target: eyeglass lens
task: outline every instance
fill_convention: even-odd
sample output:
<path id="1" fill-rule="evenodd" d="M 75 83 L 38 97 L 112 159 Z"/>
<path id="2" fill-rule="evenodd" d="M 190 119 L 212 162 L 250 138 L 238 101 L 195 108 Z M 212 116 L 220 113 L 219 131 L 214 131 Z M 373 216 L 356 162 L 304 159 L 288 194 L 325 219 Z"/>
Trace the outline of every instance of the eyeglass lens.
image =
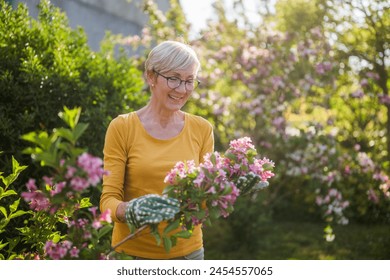
<path id="1" fill-rule="evenodd" d="M 196 87 L 197 83 L 197 81 L 195 80 L 188 81 L 184 81 L 180 79 L 174 77 L 170 77 L 168 78 L 167 79 L 168 85 L 171 89 L 175 89 L 178 88 L 183 82 L 185 85 L 185 89 L 189 91 L 194 89 Z"/>

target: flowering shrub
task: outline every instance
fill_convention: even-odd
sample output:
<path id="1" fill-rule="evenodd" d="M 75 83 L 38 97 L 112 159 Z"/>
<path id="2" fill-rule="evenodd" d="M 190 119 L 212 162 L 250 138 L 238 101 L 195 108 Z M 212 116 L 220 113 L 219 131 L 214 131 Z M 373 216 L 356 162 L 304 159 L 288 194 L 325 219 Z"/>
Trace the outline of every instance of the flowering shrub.
<path id="1" fill-rule="evenodd" d="M 102 167 L 103 162 L 100 158 L 94 157 L 87 153 L 83 153 L 77 158 L 75 167 L 67 160 L 60 160 L 56 175 L 52 176 L 53 177 L 43 176 L 42 181 L 42 188 L 39 188 L 36 184 L 36 180 L 31 178 L 26 185 L 28 192 L 24 192 L 20 195 L 25 199 L 25 201 L 30 203 L 30 207 L 32 210 L 39 211 L 44 210 L 53 213 L 65 207 L 69 207 L 74 208 L 73 203 L 77 204 L 76 208 L 86 206 L 81 204 L 83 200 L 81 196 L 91 186 L 95 187 L 101 180 L 104 173 L 105 173 Z"/>
<path id="2" fill-rule="evenodd" d="M 45 215 L 53 216 L 53 223 L 59 222 L 65 224 L 67 228 L 65 238 L 59 235 L 60 233 L 54 235 L 45 242 L 44 249 L 45 258 L 56 259 L 97 259 L 106 257 L 97 250 L 96 250 L 101 233 L 110 230 L 111 217 L 109 212 L 105 212 L 100 215 L 97 212 L 97 207 L 92 207 L 89 198 L 82 197 L 90 187 L 96 187 L 105 173 L 102 167 L 102 160 L 87 153 L 83 153 L 77 158 L 75 166 L 71 165 L 69 161 L 63 160 L 59 163 L 58 173 L 51 177 L 45 176 L 42 179 L 42 183 L 38 187 L 35 179 L 30 179 L 26 185 L 28 191 L 21 194 L 25 201 L 29 203 L 31 210 L 36 211 L 36 216 Z M 88 208 L 88 212 L 80 210 L 84 208 Z"/>
<path id="3" fill-rule="evenodd" d="M 56 259 L 106 259 L 105 253 L 111 248 L 108 236 L 112 229 L 110 212 L 98 213 L 97 207 L 93 207 L 88 196 L 92 188 L 98 187 L 105 172 L 103 168 L 103 162 L 100 158 L 95 157 L 83 150 L 75 147 L 78 138 L 88 125 L 78 122 L 80 111 L 79 107 L 72 110 L 65 108 L 65 112 L 61 113 L 60 117 L 67 123 L 70 128 L 57 128 L 51 135 L 41 132 L 37 133 L 33 132 L 23 136 L 25 140 L 35 143 L 37 147 L 27 150 L 36 159 L 40 160 L 41 164 L 49 167 L 50 176 L 43 176 L 39 182 L 35 179 L 29 179 L 26 184 L 27 192 L 23 192 L 21 196 L 29 205 L 33 215 L 29 222 L 29 226 L 22 229 L 25 242 L 32 244 L 32 248 L 36 248 L 37 254 L 35 258 Z"/>
<path id="4" fill-rule="evenodd" d="M 179 200 L 181 204 L 181 211 L 176 215 L 175 219 L 168 224 L 163 237 L 165 249 L 168 251 L 175 244 L 178 237 L 185 238 L 189 238 L 195 226 L 200 225 L 211 225 L 212 221 L 222 216 L 225 218 L 234 211 L 234 204 L 239 196 L 249 195 L 269 185 L 268 179 L 273 177 L 274 162 L 266 158 L 261 159 L 256 158 L 257 152 L 249 137 L 245 137 L 231 141 L 228 149 L 223 155 L 218 152 L 206 154 L 204 158 L 204 162 L 197 166 L 191 161 L 178 162 L 166 176 L 165 182 L 169 184 L 164 191 L 165 194 Z M 168 237 L 169 232 L 181 226 L 182 230 Z"/>

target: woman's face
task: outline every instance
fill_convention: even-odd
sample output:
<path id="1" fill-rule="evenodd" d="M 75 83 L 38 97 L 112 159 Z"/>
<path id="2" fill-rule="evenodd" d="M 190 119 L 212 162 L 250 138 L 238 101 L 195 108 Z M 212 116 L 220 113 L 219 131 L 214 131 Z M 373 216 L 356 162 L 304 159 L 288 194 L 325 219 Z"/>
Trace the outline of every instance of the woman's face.
<path id="1" fill-rule="evenodd" d="M 171 111 L 176 111 L 181 109 L 185 104 L 190 96 L 197 81 L 196 78 L 196 66 L 189 68 L 185 70 L 174 70 L 164 73 L 154 72 L 155 78 L 153 82 L 151 87 L 152 93 L 152 100 L 158 104 L 162 108 Z"/>

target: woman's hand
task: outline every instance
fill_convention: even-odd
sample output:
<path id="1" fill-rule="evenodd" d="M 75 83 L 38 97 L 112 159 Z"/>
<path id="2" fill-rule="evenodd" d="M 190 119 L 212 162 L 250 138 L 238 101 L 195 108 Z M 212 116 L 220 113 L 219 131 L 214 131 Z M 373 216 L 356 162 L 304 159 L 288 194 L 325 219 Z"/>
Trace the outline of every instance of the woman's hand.
<path id="1" fill-rule="evenodd" d="M 164 220 L 168 220 L 173 218 L 180 210 L 180 204 L 178 200 L 174 198 L 165 197 L 155 194 L 149 194 L 132 200 L 126 203 L 125 204 L 125 221 L 132 227 L 138 228 L 146 224 L 157 224 Z M 123 206 L 120 204 L 118 208 Z"/>

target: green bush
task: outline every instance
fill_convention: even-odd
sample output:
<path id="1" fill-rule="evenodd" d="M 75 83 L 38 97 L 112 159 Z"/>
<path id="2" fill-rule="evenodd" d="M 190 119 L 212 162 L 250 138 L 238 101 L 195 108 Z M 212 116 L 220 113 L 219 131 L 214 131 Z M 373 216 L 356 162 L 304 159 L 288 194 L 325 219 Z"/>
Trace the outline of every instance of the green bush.
<path id="1" fill-rule="evenodd" d="M 81 28 L 74 30 L 70 28 L 65 14 L 47 1 L 42 1 L 39 5 L 39 14 L 37 19 L 31 18 L 25 5 L 21 4 L 15 9 L 5 2 L 0 0 L 1 11 L 0 16 L 0 127 L 1 134 L 0 149 L 5 152 L 0 160 L 0 166 L 6 166 L 5 170 L 11 171 L 11 155 L 30 167 L 23 175 L 30 176 L 38 170 L 31 165 L 30 158 L 21 154 L 27 143 L 19 138 L 25 133 L 39 129 L 48 131 L 61 126 L 57 113 L 62 110 L 63 106 L 84 108 L 80 119 L 89 124 L 91 132 L 82 136 L 79 144 L 87 147 L 91 153 L 101 156 L 106 128 L 110 120 L 118 114 L 137 108 L 146 102 L 146 96 L 142 94 L 142 74 L 123 50 L 117 50 L 109 35 L 103 43 L 100 52 L 93 52 L 87 44 L 87 37 Z"/>

